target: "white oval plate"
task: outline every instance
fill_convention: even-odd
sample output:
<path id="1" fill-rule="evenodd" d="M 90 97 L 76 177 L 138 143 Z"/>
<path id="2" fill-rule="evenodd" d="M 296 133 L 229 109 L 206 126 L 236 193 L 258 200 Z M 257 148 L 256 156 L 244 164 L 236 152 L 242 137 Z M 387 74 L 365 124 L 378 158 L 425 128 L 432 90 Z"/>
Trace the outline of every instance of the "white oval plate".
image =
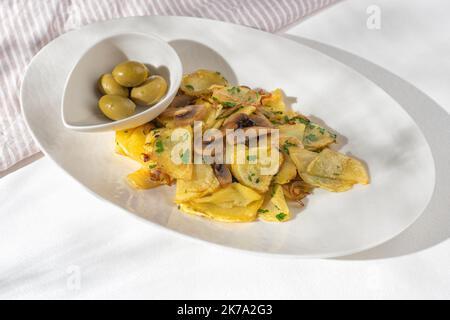
<path id="1" fill-rule="evenodd" d="M 367 79 L 338 62 L 314 50 L 278 36 L 244 27 L 202 19 L 174 17 L 140 17 L 108 21 L 88 26 L 61 36 L 45 47 L 33 60 L 27 71 L 22 87 L 21 99 L 24 116 L 42 150 L 64 170 L 87 188 L 99 196 L 155 224 L 191 237 L 230 247 L 259 252 L 310 257 L 335 257 L 354 253 L 373 247 L 394 237 L 411 225 L 421 214 L 431 197 L 434 185 L 434 164 L 428 144 L 417 126 L 407 113 L 382 90 Z M 64 128 L 59 109 L 66 78 L 81 54 L 96 41 L 106 36 L 125 32 L 153 33 L 170 42 L 181 58 L 185 73 L 200 68 L 219 70 L 232 82 L 268 89 L 282 88 L 294 108 L 318 121 L 323 121 L 338 133 L 340 150 L 365 160 L 370 170 L 371 182 L 370 186 L 358 186 L 346 193 L 333 193 L 317 190 L 308 199 L 304 210 L 294 209 L 295 217 L 291 222 L 281 224 L 258 222 L 242 224 L 225 224 L 179 213 L 172 201 L 174 189 L 166 187 L 145 191 L 135 191 L 126 184 L 124 177 L 137 167 L 134 163 L 114 153 L 114 133 L 77 133 Z"/>

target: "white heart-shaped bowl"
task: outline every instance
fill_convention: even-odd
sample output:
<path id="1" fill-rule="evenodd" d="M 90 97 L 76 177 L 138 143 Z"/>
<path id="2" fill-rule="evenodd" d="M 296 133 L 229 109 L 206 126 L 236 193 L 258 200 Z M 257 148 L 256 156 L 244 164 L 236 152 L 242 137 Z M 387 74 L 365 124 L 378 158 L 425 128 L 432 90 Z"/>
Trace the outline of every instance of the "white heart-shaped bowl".
<path id="1" fill-rule="evenodd" d="M 70 73 L 66 82 L 62 102 L 62 119 L 65 127 L 78 131 L 93 132 L 113 130 L 120 130 L 138 126 L 152 120 L 165 110 L 177 93 L 182 77 L 182 64 L 175 50 L 164 40 L 152 35 L 137 33 L 121 33 L 101 40 L 88 49 L 77 62 Z M 168 92 L 160 102 L 150 107 L 137 105 L 135 114 L 124 119 L 113 121 L 105 117 L 99 109 L 97 105 L 100 94 L 97 89 L 97 81 L 102 74 L 111 72 L 115 65 L 126 60 L 135 60 L 146 64 L 152 75 L 156 74 L 162 76 L 168 83 Z"/>

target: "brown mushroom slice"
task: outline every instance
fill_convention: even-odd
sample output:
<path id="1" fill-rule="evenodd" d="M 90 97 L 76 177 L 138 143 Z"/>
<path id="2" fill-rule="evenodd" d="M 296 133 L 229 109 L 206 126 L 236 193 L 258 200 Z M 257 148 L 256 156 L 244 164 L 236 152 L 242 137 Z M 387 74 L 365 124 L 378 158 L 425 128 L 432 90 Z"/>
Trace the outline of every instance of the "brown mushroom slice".
<path id="1" fill-rule="evenodd" d="M 255 126 L 264 127 L 268 127 L 270 128 L 274 126 L 272 124 L 266 116 L 260 112 L 255 112 L 254 114 L 250 115 L 250 118 L 255 122 Z"/>
<path id="2" fill-rule="evenodd" d="M 239 129 L 248 127 L 252 127 L 256 125 L 256 122 L 251 119 L 250 116 L 244 113 L 236 113 L 227 118 L 223 124 L 223 128 L 228 129 Z"/>
<path id="3" fill-rule="evenodd" d="M 184 107 L 191 104 L 194 101 L 195 97 L 183 94 L 181 94 L 176 96 L 175 96 L 170 105 L 169 104 L 169 108 L 179 108 Z"/>
<path id="4" fill-rule="evenodd" d="M 270 128 L 273 126 L 268 119 L 264 115 L 260 113 L 250 114 L 250 115 L 243 113 L 239 112 L 232 115 L 226 119 L 223 125 L 223 128 L 228 129 L 236 129 L 252 127 L 261 127 Z"/>
<path id="5" fill-rule="evenodd" d="M 207 110 L 201 105 L 191 105 L 181 108 L 177 108 L 179 109 L 174 112 L 174 122 L 176 126 L 183 126 L 190 125 L 194 123 L 194 121 L 199 121 L 204 119 L 207 115 Z"/>
<path id="6" fill-rule="evenodd" d="M 314 187 L 302 180 L 296 180 L 289 183 L 282 185 L 283 191 L 284 194 L 287 199 L 299 202 L 301 204 L 302 204 L 301 200 L 303 199 L 311 193 L 314 188 Z"/>
<path id="7" fill-rule="evenodd" d="M 226 165 L 222 164 L 213 164 L 213 167 L 214 173 L 219 182 L 222 187 L 224 187 L 232 183 L 232 177 L 231 173 L 229 169 Z"/>

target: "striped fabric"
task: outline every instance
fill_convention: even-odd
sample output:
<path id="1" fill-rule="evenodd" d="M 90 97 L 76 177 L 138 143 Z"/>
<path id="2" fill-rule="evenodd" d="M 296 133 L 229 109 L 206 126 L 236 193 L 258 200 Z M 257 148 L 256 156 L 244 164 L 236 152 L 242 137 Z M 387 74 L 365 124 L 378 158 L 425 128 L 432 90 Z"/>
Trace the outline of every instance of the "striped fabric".
<path id="1" fill-rule="evenodd" d="M 19 96 L 20 83 L 27 65 L 33 56 L 47 43 L 61 34 L 90 23 L 119 17 L 153 15 L 166 15 L 203 17 L 245 25 L 272 32 L 276 32 L 294 23 L 316 11 L 339 0 L 176 0 L 14 0 L 0 0 L 0 171 L 5 170 L 19 161 L 39 151 L 28 130 L 20 113 Z"/>

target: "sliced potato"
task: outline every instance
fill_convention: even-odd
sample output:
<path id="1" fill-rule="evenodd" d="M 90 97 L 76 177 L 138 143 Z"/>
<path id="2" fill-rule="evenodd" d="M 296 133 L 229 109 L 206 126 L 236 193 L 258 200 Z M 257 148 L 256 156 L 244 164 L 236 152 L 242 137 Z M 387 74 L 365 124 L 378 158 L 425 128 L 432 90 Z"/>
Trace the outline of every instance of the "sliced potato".
<path id="1" fill-rule="evenodd" d="M 157 187 L 163 185 L 170 185 L 172 182 L 171 178 L 167 175 L 161 172 L 157 169 L 150 169 L 146 167 L 143 167 L 138 170 L 128 175 L 127 178 L 128 183 L 135 189 L 149 189 Z"/>
<path id="2" fill-rule="evenodd" d="M 199 96 L 210 93 L 210 87 L 214 85 L 220 85 L 224 86 L 228 84 L 227 80 L 218 72 L 202 69 L 200 69 L 194 72 L 183 76 L 180 89 L 186 94 L 192 96 Z"/>
<path id="3" fill-rule="evenodd" d="M 246 154 L 245 163 L 241 164 L 236 163 L 236 160 L 231 166 L 231 171 L 233 175 L 238 181 L 244 185 L 257 191 L 262 193 L 266 192 L 269 188 L 273 175 L 268 174 L 264 174 L 265 170 L 264 169 L 268 168 L 272 165 L 277 165 L 270 163 L 271 157 L 270 158 L 271 152 L 276 152 L 278 156 L 278 165 L 274 172 L 276 173 L 281 165 L 283 161 L 283 155 L 276 150 L 268 150 L 268 159 L 266 159 L 267 163 L 263 163 L 263 160 L 260 156 L 259 150 L 253 151 L 253 152 L 246 148 Z M 237 160 L 237 154 L 234 159 Z M 255 159 L 251 158 L 252 156 L 256 157 Z M 251 162 L 256 162 L 254 164 Z"/>
<path id="4" fill-rule="evenodd" d="M 295 124 L 286 124 L 278 126 L 279 132 L 280 137 L 293 137 L 297 139 L 301 142 L 303 141 L 306 125 L 301 123 L 297 123 Z"/>
<path id="5" fill-rule="evenodd" d="M 303 143 L 305 148 L 312 151 L 320 150 L 336 142 L 336 135 L 327 130 L 328 129 L 323 128 L 316 124 L 311 123 L 306 126 L 303 139 Z"/>
<path id="6" fill-rule="evenodd" d="M 266 221 L 284 222 L 290 219 L 291 217 L 290 211 L 285 199 L 282 187 L 276 183 L 271 189 L 265 196 L 264 202 L 260 209 L 258 209 L 258 213 L 260 218 Z"/>
<path id="7" fill-rule="evenodd" d="M 180 204 L 180 209 L 187 213 L 204 216 L 213 219 L 226 222 L 246 222 L 255 220 L 257 216 L 257 209 L 261 206 L 263 199 L 261 195 L 249 188 L 237 183 L 232 183 L 226 187 L 217 191 L 211 195 Z"/>
<path id="8" fill-rule="evenodd" d="M 226 123 L 229 117 L 233 115 L 238 113 L 242 113 L 248 115 L 250 115 L 255 112 L 256 108 L 255 106 L 237 106 L 230 109 L 227 109 L 223 110 L 223 111 L 217 119 L 219 120 L 222 119 L 224 120 L 224 124 Z"/>
<path id="9" fill-rule="evenodd" d="M 289 182 L 297 176 L 297 169 L 294 163 L 291 159 L 290 157 L 284 157 L 284 160 L 281 166 L 279 171 L 275 176 L 273 181 L 277 184 L 285 184 Z"/>
<path id="10" fill-rule="evenodd" d="M 328 149 L 324 149 L 308 166 L 306 170 L 308 174 L 327 178 L 343 180 L 355 183 L 368 184 L 369 178 L 366 170 L 361 162 L 338 152 Z"/>
<path id="11" fill-rule="evenodd" d="M 240 105 L 259 105 L 261 97 L 259 93 L 247 87 L 241 86 L 216 86 L 212 88 L 212 99 L 217 102 L 223 105 L 224 108 L 231 108 Z"/>
<path id="12" fill-rule="evenodd" d="M 284 102 L 282 90 L 280 89 L 276 89 L 267 97 L 262 98 L 261 102 L 264 108 L 273 113 L 277 114 L 282 113 L 286 111 L 286 106 Z"/>
<path id="13" fill-rule="evenodd" d="M 178 179 L 191 180 L 193 169 L 193 165 L 190 160 L 192 156 L 192 147 L 193 135 L 191 126 L 186 126 L 175 129 L 167 129 L 167 128 L 152 130 L 148 136 L 146 142 L 146 144 L 151 151 L 152 149 L 151 159 L 157 163 L 158 167 L 173 178 Z M 178 139 L 179 140 L 172 141 L 172 133 L 179 129 L 184 129 L 186 134 Z M 178 154 L 175 155 L 176 159 L 172 158 L 174 149 L 185 145 L 189 146 L 185 149 L 183 148 L 179 150 Z M 176 164 L 176 160 L 182 162 Z"/>
<path id="14" fill-rule="evenodd" d="M 343 192 L 347 191 L 352 188 L 355 183 L 351 182 L 340 180 L 314 176 L 304 172 L 299 175 L 304 181 L 313 186 L 319 187 L 326 190 L 333 192 Z"/>
<path id="15" fill-rule="evenodd" d="M 195 198 L 199 198 L 213 192 L 219 188 L 220 186 L 219 182 L 215 175 L 211 166 L 206 164 L 194 164 L 193 169 L 192 180 L 177 179 L 175 202 L 178 203 L 185 202 L 191 200 Z"/>
<path id="16" fill-rule="evenodd" d="M 148 123 L 138 127 L 124 130 L 116 131 L 116 150 L 119 153 L 129 157 L 134 160 L 139 162 L 145 166 L 146 166 L 149 159 L 144 148 L 146 137 L 149 132 L 154 128 L 153 124 Z"/>
<path id="17" fill-rule="evenodd" d="M 292 147 L 290 148 L 289 149 L 290 153 L 289 154 L 291 159 L 295 165 L 299 174 L 303 172 L 306 172 L 308 166 L 318 155 L 319 154 L 302 148 L 296 147 Z"/>

